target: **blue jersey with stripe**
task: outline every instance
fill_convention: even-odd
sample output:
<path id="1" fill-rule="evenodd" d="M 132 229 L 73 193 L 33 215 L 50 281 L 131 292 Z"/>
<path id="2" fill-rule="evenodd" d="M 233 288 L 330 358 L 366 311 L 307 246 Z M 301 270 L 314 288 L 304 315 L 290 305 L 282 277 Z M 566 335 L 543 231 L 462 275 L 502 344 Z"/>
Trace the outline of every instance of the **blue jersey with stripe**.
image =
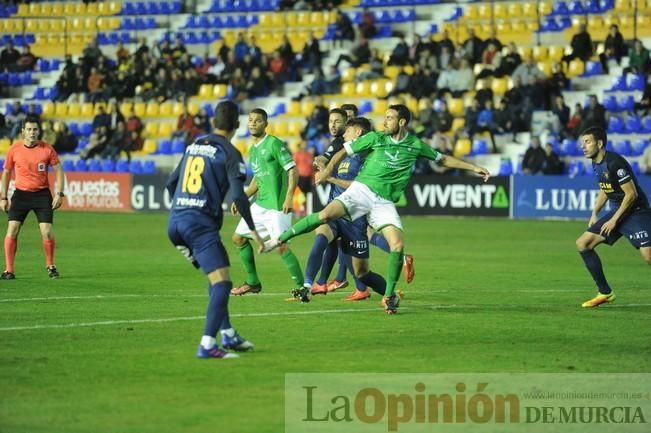
<path id="1" fill-rule="evenodd" d="M 366 154 L 355 154 L 351 156 L 348 156 L 340 162 L 334 174 L 334 177 L 344 180 L 349 180 L 351 181 L 355 179 L 359 173 L 364 162 Z M 331 185 L 329 201 L 331 201 L 342 193 L 347 189 L 336 185 L 332 184 Z"/>
<path id="2" fill-rule="evenodd" d="M 171 176 L 167 186 L 169 192 L 173 195 L 171 209 L 171 216 L 175 218 L 192 218 L 198 214 L 212 218 L 220 229 L 223 219 L 223 211 L 222 206 L 229 189 L 233 188 L 233 196 L 242 195 L 242 186 L 246 178 L 246 169 L 239 151 L 224 136 L 211 134 L 199 137 L 190 145 L 186 149 L 181 161 Z"/>

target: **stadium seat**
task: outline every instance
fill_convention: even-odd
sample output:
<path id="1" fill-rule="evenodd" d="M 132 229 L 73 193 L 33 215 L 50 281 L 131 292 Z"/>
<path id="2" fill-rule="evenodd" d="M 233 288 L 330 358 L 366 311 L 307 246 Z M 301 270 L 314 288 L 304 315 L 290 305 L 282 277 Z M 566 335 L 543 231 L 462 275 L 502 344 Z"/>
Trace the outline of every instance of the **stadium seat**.
<path id="1" fill-rule="evenodd" d="M 615 152 L 619 153 L 623 156 L 632 156 L 632 149 L 630 141 L 626 139 L 624 140 L 617 141 L 614 147 Z"/>
<path id="2" fill-rule="evenodd" d="M 607 127 L 607 132 L 610 133 L 623 133 L 624 131 L 624 124 L 623 120 L 619 117 L 615 116 L 611 116 L 609 119 Z"/>
<path id="3" fill-rule="evenodd" d="M 645 77 L 644 75 L 632 74 L 630 77 L 627 87 L 628 90 L 637 91 L 643 91 L 645 87 L 645 81 L 646 83 Z"/>
<path id="4" fill-rule="evenodd" d="M 89 161 L 88 166 L 88 171 L 91 172 L 101 172 L 102 170 L 102 165 L 100 160 L 96 159 L 93 159 Z"/>
<path id="5" fill-rule="evenodd" d="M 158 148 L 156 153 L 163 155 L 171 155 L 172 153 L 172 141 L 168 139 L 161 139 L 158 144 Z"/>
<path id="6" fill-rule="evenodd" d="M 84 172 L 88 171 L 88 166 L 85 160 L 81 159 L 79 159 L 75 161 L 75 171 L 80 172 Z"/>
<path id="7" fill-rule="evenodd" d="M 640 118 L 636 116 L 630 115 L 629 115 L 625 121 L 625 125 L 626 131 L 630 134 L 642 133 L 642 123 Z"/>
<path id="8" fill-rule="evenodd" d="M 603 104 L 606 111 L 614 112 L 618 111 L 618 104 L 615 96 L 613 95 L 608 95 L 604 97 Z"/>
<path id="9" fill-rule="evenodd" d="M 584 163 L 580 160 L 573 160 L 569 162 L 568 167 L 568 174 L 572 177 L 573 177 L 586 174 L 585 173 L 585 167 Z"/>
<path id="10" fill-rule="evenodd" d="M 114 171 L 118 173 L 128 173 L 129 171 L 129 162 L 126 160 L 118 160 L 116 164 L 115 169 Z"/>
<path id="11" fill-rule="evenodd" d="M 141 174 L 143 173 L 143 169 L 142 164 L 140 160 L 132 160 L 129 164 L 128 169 L 130 174 Z"/>
<path id="12" fill-rule="evenodd" d="M 466 156 L 472 152 L 472 144 L 470 140 L 466 138 L 461 138 L 463 139 L 458 139 L 454 146 L 453 155 L 458 158 Z"/>
<path id="13" fill-rule="evenodd" d="M 647 116 L 643 118 L 642 123 L 642 129 L 644 133 L 651 134 L 651 116 Z"/>
<path id="14" fill-rule="evenodd" d="M 173 154 L 177 154 L 184 153 L 185 151 L 185 144 L 183 140 L 181 139 L 176 139 L 172 141 L 172 152 Z"/>
<path id="15" fill-rule="evenodd" d="M 584 74 L 582 75 L 587 77 L 589 76 L 593 76 L 602 74 L 602 69 L 601 62 L 599 61 L 588 61 L 586 65 Z"/>
<path id="16" fill-rule="evenodd" d="M 75 165 L 74 161 L 67 159 L 62 161 L 62 167 L 65 173 L 66 172 L 74 172 L 75 170 Z"/>
<path id="17" fill-rule="evenodd" d="M 489 153 L 488 150 L 488 145 L 486 140 L 482 139 L 474 139 L 472 145 L 472 155 L 484 155 Z"/>
<path id="18" fill-rule="evenodd" d="M 110 173 L 115 171 L 116 163 L 114 160 L 110 159 L 103 159 L 101 165 L 101 171 L 104 172 Z"/>
<path id="19" fill-rule="evenodd" d="M 635 102 L 633 95 L 625 95 L 620 98 L 618 102 L 618 107 L 619 111 L 626 112 L 633 112 L 634 108 Z"/>
<path id="20" fill-rule="evenodd" d="M 142 173 L 145 174 L 155 174 L 156 172 L 156 165 L 155 161 L 151 160 L 146 160 L 143 165 L 142 168 Z"/>
<path id="21" fill-rule="evenodd" d="M 514 173 L 513 172 L 513 166 L 512 162 L 510 158 L 502 158 L 500 162 L 500 164 L 498 172 L 498 176 L 509 176 Z"/>
<path id="22" fill-rule="evenodd" d="M 463 99 L 459 98 L 452 98 L 447 101 L 447 103 L 449 112 L 451 113 L 453 117 L 460 117 L 464 115 L 464 106 Z"/>
<path id="23" fill-rule="evenodd" d="M 647 139 L 638 139 L 633 142 L 631 146 L 632 156 L 638 156 L 642 155 L 644 151 L 649 144 L 649 140 Z"/>
<path id="24" fill-rule="evenodd" d="M 618 76 L 614 78 L 613 84 L 610 89 L 612 91 L 622 91 L 626 90 L 627 85 L 626 84 L 626 80 L 624 76 Z"/>
<path id="25" fill-rule="evenodd" d="M 578 153 L 578 148 L 576 140 L 570 139 L 564 139 L 561 144 L 561 152 L 563 155 L 572 156 L 576 156 Z"/>

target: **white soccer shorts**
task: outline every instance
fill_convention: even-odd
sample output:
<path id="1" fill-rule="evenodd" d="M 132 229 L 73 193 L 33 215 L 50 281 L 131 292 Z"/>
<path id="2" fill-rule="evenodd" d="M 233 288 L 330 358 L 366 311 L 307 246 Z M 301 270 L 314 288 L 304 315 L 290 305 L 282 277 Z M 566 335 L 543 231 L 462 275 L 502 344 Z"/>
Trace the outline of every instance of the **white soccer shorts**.
<path id="1" fill-rule="evenodd" d="M 292 213 L 286 214 L 281 211 L 273 209 L 267 209 L 260 206 L 256 203 L 251 204 L 251 212 L 257 234 L 264 239 L 268 237 L 274 239 L 279 237 L 281 233 L 290 228 L 292 224 Z M 235 233 L 243 237 L 250 237 L 250 231 L 245 221 L 241 219 L 236 228 Z"/>
<path id="2" fill-rule="evenodd" d="M 336 198 L 344 205 L 348 214 L 353 221 L 365 215 L 367 215 L 369 225 L 377 231 L 388 225 L 392 225 L 401 230 L 403 230 L 400 218 L 394 203 L 379 196 L 364 184 L 356 181 L 354 181 L 346 191 Z"/>

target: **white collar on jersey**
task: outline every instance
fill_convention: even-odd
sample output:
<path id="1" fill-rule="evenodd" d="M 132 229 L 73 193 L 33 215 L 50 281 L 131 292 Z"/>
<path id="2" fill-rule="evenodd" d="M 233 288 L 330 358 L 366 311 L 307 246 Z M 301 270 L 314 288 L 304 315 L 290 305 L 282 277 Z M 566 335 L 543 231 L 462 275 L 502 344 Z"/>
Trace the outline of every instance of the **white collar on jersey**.
<path id="1" fill-rule="evenodd" d="M 266 138 L 268 135 L 266 132 L 265 134 L 259 141 L 254 143 L 253 146 L 256 147 L 262 143 Z"/>

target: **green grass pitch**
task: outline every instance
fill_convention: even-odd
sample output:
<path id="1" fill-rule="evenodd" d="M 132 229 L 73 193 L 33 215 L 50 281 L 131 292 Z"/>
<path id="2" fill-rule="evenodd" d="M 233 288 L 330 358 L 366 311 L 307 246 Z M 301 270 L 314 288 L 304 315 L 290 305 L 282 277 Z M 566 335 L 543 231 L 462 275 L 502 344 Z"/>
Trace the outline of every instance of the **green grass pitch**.
<path id="1" fill-rule="evenodd" d="M 626 241 L 599 249 L 608 278 L 618 294 L 618 302 L 598 309 L 582 310 L 579 303 L 595 294 L 594 285 L 575 250 L 574 239 L 585 229 L 585 222 L 508 221 L 488 219 L 404 218 L 408 251 L 416 257 L 416 279 L 411 285 L 399 284 L 407 293 L 398 316 L 386 316 L 379 307 L 379 296 L 360 303 L 343 303 L 344 292 L 322 296 L 305 305 L 284 301 L 292 284 L 276 253 L 256 257 L 264 288 L 262 294 L 230 299 L 234 326 L 257 347 L 237 360 L 196 360 L 194 355 L 203 327 L 207 288 L 205 276 L 194 270 L 166 239 L 166 215 L 59 213 L 56 220 L 57 263 L 63 278 L 48 280 L 35 221 L 31 215 L 21 233 L 16 264 L 16 281 L 0 281 L 0 432 L 11 433 L 283 432 L 283 376 L 289 372 L 651 372 L 651 330 L 649 269 Z M 244 274 L 230 239 L 236 220 L 228 217 L 222 233 L 231 258 L 233 282 L 242 282 Z M 304 265 L 314 235 L 298 237 L 291 245 Z M 386 275 L 386 255 L 372 246 L 372 268 Z"/>

